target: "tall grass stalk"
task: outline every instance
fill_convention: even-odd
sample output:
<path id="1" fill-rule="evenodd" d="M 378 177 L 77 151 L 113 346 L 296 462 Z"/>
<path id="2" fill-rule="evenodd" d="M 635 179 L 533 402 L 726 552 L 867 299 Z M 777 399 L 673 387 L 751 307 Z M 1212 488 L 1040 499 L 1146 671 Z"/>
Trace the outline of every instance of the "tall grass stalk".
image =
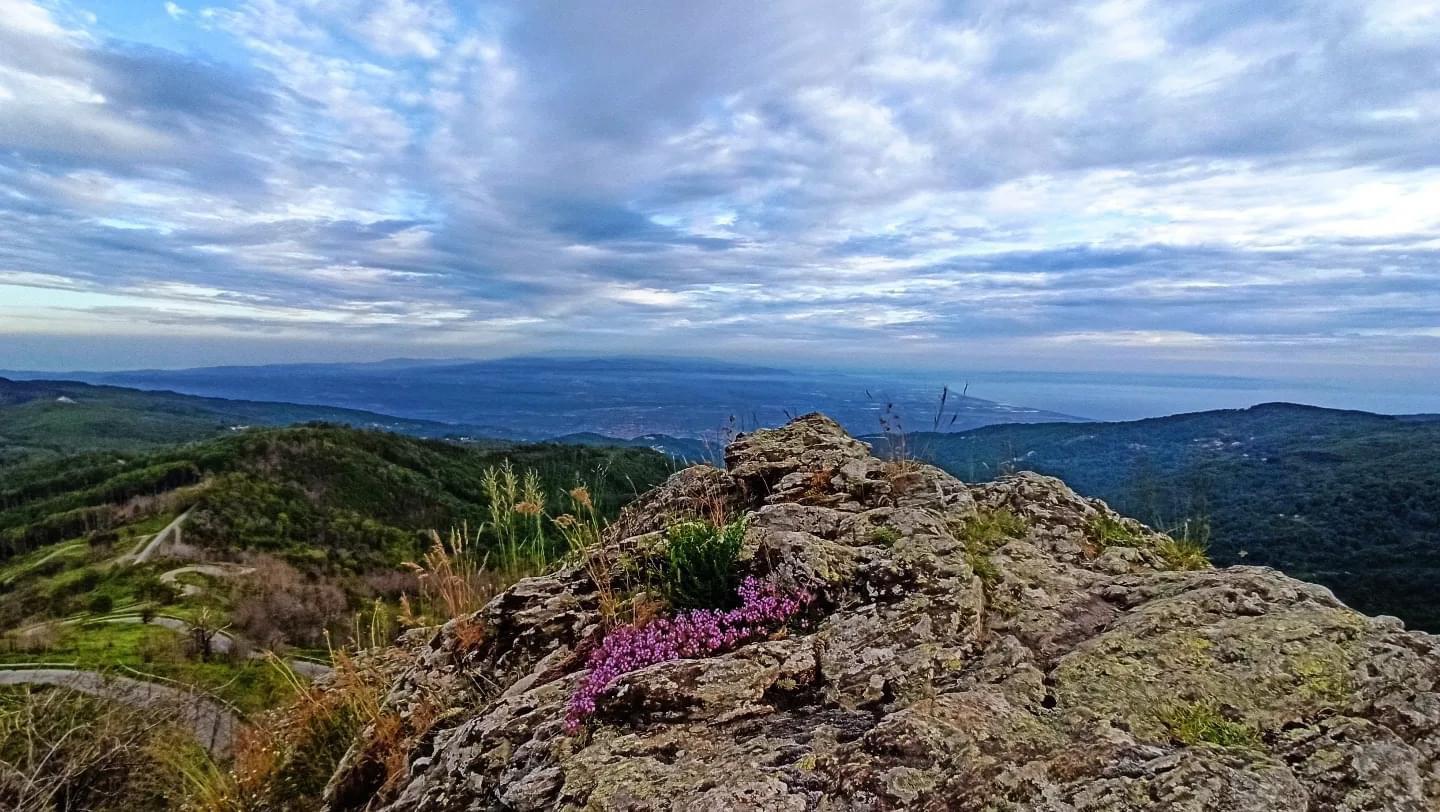
<path id="1" fill-rule="evenodd" d="M 616 563 L 614 555 L 603 543 L 605 524 L 586 486 L 577 486 L 568 492 L 570 512 L 554 517 L 551 521 L 563 538 L 569 555 L 582 563 L 596 588 L 602 620 L 608 625 L 615 625 L 620 602 L 620 595 L 615 586 Z"/>
<path id="2" fill-rule="evenodd" d="M 506 460 L 502 465 L 486 469 L 482 476 L 482 489 L 486 498 L 488 520 L 481 529 L 495 540 L 494 567 L 508 574 L 528 573 L 542 570 L 552 557 L 544 528 L 545 497 L 538 474 L 532 469 L 518 476 L 510 462 Z"/>

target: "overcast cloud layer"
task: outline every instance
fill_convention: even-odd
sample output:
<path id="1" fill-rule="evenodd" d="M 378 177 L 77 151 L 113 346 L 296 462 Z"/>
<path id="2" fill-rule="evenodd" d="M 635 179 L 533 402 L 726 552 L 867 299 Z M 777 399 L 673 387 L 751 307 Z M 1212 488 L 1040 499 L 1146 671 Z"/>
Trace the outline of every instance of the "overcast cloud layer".
<path id="1" fill-rule="evenodd" d="M 720 354 L 740 351 L 755 359 L 940 368 L 1132 369 L 1312 374 L 1416 383 L 1440 371 L 1440 4 L 1424 0 L 1119 2 L 575 2 L 447 3 L 416 0 L 258 0 L 228 4 L 0 2 L 0 366 L 72 368 L 567 351 Z"/>

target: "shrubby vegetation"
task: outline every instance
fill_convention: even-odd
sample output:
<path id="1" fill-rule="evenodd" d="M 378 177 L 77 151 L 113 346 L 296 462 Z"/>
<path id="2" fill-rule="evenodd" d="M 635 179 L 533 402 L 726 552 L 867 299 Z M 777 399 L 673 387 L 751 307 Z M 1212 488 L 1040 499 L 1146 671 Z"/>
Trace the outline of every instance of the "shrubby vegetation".
<path id="1" fill-rule="evenodd" d="M 745 534 L 745 521 L 741 519 L 718 526 L 709 521 L 697 520 L 677 523 L 666 530 L 666 560 L 655 578 L 657 587 L 670 606 L 679 609 L 714 608 L 732 608 L 738 599 L 736 590 L 739 585 L 737 562 Z"/>
<path id="2" fill-rule="evenodd" d="M 50 544 L 130 523 L 143 503 L 203 480 L 204 487 L 185 497 L 198 509 L 186 531 L 186 540 L 219 549 L 254 549 L 293 559 L 298 564 L 353 570 L 394 565 L 419 554 L 424 546 L 423 530 L 465 525 L 478 526 L 489 520 L 493 494 L 486 486 L 486 472 L 507 464 L 529 472 L 537 488 L 554 495 L 541 509 L 559 514 L 561 494 L 584 479 L 602 510 L 609 510 L 663 478 L 674 467 L 668 459 L 648 450 L 548 445 L 478 448 L 334 426 L 315 426 L 253 431 L 167 450 L 129 456 L 80 456 L 63 465 L 49 461 L 0 471 L 0 560 Z M 184 505 L 158 504 L 151 507 L 171 510 Z"/>

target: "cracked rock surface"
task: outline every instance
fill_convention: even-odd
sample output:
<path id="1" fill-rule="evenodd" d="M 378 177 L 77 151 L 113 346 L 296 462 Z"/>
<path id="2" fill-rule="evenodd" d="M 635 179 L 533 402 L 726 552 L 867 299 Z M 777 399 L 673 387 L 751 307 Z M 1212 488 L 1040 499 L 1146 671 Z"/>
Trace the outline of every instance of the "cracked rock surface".
<path id="1" fill-rule="evenodd" d="M 816 598 L 809 615 L 785 633 L 709 658 L 659 663 L 618 679 L 586 734 L 565 735 L 565 706 L 602 631 L 596 587 L 582 566 L 521 581 L 472 618 L 459 618 L 422 643 L 417 664 L 394 685 L 388 702 L 402 712 L 425 695 L 443 701 L 442 721 L 408 758 L 408 774 L 397 791 L 379 796 L 360 769 L 342 767 L 328 793 L 335 809 L 439 810 L 552 809 L 651 810 L 1440 810 L 1440 639 L 1349 610 L 1326 590 L 1263 568 L 1170 570 L 1163 537 L 1042 475 L 1024 474 L 983 485 L 967 485 L 928 465 L 883 461 L 825 417 L 811 414 L 779 429 L 742 435 L 726 451 L 726 469 L 687 468 L 631 506 L 612 527 L 606 543 L 618 561 L 652 555 L 667 524 L 720 510 L 749 519 L 742 564 L 747 574 L 772 575 L 806 587 Z M 465 650 L 458 626 L 479 621 L 490 630 L 481 643 Z M 999 515 L 1005 533 L 982 533 Z"/>

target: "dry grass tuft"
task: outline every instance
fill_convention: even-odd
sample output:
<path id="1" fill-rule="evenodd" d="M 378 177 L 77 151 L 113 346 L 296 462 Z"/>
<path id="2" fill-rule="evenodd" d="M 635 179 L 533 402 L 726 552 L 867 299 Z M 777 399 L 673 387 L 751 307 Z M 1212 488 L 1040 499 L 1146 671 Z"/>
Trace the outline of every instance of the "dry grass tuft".
<path id="1" fill-rule="evenodd" d="M 432 542 L 421 562 L 411 562 L 407 564 L 417 578 L 419 590 L 416 601 L 401 598 L 401 622 L 410 627 L 439 624 L 449 619 L 474 613 L 512 582 L 520 573 L 487 569 L 485 565 L 488 557 L 476 557 L 479 533 L 472 537 L 466 527 L 451 530 L 444 539 L 437 531 L 431 531 Z"/>
<path id="2" fill-rule="evenodd" d="M 616 555 L 604 542 L 605 524 L 594 503 L 587 488 L 579 486 L 567 493 L 572 511 L 553 518 L 552 523 L 564 540 L 570 556 L 582 563 L 596 588 L 599 600 L 599 609 L 602 619 L 607 626 L 616 624 L 621 602 L 621 590 L 617 589 L 615 583 L 617 572 L 624 569 L 617 566 Z"/>

